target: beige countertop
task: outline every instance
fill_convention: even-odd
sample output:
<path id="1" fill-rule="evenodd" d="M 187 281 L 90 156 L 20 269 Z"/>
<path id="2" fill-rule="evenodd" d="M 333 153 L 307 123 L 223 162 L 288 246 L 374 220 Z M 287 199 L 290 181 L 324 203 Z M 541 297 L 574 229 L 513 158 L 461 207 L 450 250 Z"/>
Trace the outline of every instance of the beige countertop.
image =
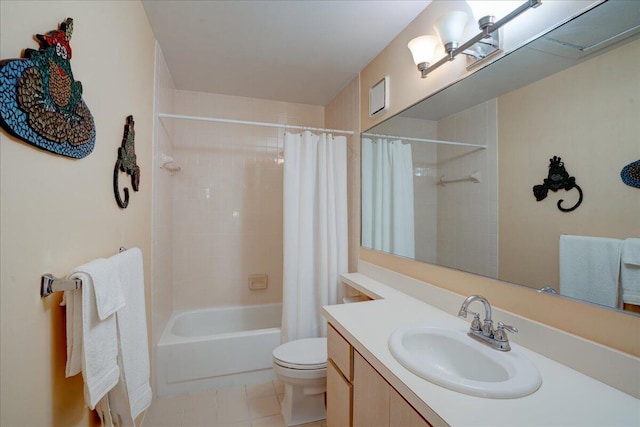
<path id="1" fill-rule="evenodd" d="M 514 399 L 495 399 L 476 397 L 453 391 L 434 384 L 415 375 L 398 363 L 388 350 L 388 338 L 396 328 L 416 323 L 425 323 L 431 326 L 467 331 L 470 323 L 454 315 L 436 308 L 359 273 L 343 275 L 344 280 L 351 286 L 376 299 L 371 301 L 322 307 L 324 316 L 387 381 L 429 421 L 437 425 L 443 421 L 451 426 L 503 426 L 507 427 L 526 426 L 640 426 L 640 400 L 515 343 L 511 348 L 527 357 L 538 369 L 542 377 L 542 386 L 531 395 Z"/>

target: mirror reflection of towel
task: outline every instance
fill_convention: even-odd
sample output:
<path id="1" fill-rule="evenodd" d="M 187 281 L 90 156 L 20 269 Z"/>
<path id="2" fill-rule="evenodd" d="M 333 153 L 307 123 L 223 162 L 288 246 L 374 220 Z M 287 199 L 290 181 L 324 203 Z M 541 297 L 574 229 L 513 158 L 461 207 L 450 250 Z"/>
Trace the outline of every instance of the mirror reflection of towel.
<path id="1" fill-rule="evenodd" d="M 579 236 L 561 235 L 560 240 L 560 291 L 562 295 L 618 309 L 619 301 L 619 285 L 620 259 L 622 240 L 617 239 Z"/>
<path id="2" fill-rule="evenodd" d="M 622 243 L 621 258 L 621 267 L 620 280 L 622 291 L 622 299 L 624 303 L 640 305 L 640 238 L 628 238 Z"/>

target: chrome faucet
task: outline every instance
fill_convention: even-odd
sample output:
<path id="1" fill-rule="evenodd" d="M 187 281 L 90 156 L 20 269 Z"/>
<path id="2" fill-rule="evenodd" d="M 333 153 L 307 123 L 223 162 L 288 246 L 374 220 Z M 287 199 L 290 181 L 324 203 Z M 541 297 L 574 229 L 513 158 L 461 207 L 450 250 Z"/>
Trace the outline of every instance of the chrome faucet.
<path id="1" fill-rule="evenodd" d="M 507 325 L 499 321 L 497 327 L 494 331 L 493 325 L 491 307 L 489 301 L 481 295 L 470 295 L 463 303 L 458 314 L 461 317 L 466 318 L 468 313 L 474 314 L 474 318 L 471 324 L 468 335 L 482 342 L 490 345 L 494 348 L 501 351 L 509 351 L 510 347 L 506 331 L 514 333 L 518 332 L 517 328 Z M 479 301 L 483 303 L 485 311 L 485 320 L 481 326 L 479 313 L 468 310 L 469 305 L 475 301 Z"/>

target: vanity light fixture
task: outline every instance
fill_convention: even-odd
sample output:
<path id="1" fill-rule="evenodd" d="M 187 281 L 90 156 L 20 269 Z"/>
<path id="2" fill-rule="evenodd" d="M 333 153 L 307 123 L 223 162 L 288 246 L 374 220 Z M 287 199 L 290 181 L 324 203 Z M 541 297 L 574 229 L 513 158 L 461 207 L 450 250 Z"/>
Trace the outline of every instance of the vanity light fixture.
<path id="1" fill-rule="evenodd" d="M 453 61 L 458 54 L 463 53 L 474 58 L 475 63 L 499 51 L 501 45 L 498 31 L 501 27 L 531 8 L 536 8 L 542 4 L 542 0 L 528 0 L 508 13 L 505 12 L 504 7 L 513 5 L 514 1 L 489 1 L 471 0 L 467 2 L 474 13 L 474 18 L 478 20 L 478 25 L 481 32 L 464 43 L 459 43 L 468 18 L 465 12 L 459 11 L 452 11 L 445 14 L 436 21 L 435 28 L 438 34 L 447 54 L 431 66 L 430 61 L 423 60 L 429 56 L 428 45 L 415 42 L 423 37 L 433 37 L 431 36 L 424 36 L 411 40 L 408 45 L 418 69 L 421 73 L 421 77 L 425 78 L 429 73 L 449 61 Z M 414 49 L 425 49 L 421 52 L 414 52 Z"/>
<path id="2" fill-rule="evenodd" d="M 499 20 L 506 16 L 509 12 L 517 7 L 520 1 L 502 0 L 496 1 L 468 0 L 467 2 L 471 9 L 473 15 L 478 24 L 478 28 L 483 31 L 495 24 Z M 491 33 L 470 48 L 463 52 L 467 57 L 469 64 L 467 69 L 477 65 L 484 59 L 502 51 L 502 44 L 501 31 L 496 31 Z"/>
<path id="3" fill-rule="evenodd" d="M 497 21 L 501 19 L 508 14 L 509 11 L 517 7 L 520 1 L 500 0 L 482 1 L 484 0 L 468 0 L 467 3 L 471 9 L 474 18 L 478 23 L 479 29 L 483 30 L 487 27 L 492 25 Z"/>

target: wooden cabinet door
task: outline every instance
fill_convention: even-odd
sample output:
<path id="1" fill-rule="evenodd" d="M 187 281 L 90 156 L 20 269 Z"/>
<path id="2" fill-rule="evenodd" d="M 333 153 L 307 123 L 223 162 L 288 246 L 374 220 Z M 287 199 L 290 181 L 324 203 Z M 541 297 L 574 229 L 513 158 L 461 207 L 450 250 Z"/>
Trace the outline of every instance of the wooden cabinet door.
<path id="1" fill-rule="evenodd" d="M 353 351 L 351 345 L 335 330 L 330 323 L 327 331 L 328 353 L 328 358 L 332 360 L 340 372 L 350 381 L 352 380 L 352 355 Z"/>
<path id="2" fill-rule="evenodd" d="M 390 399 L 390 426 L 395 427 L 431 427 L 431 425 L 420 416 L 411 405 L 407 402 L 394 390 L 392 389 Z"/>
<path id="3" fill-rule="evenodd" d="M 351 427 L 352 390 L 352 386 L 345 378 L 342 374 L 336 367 L 333 361 L 329 359 L 327 365 L 327 427 Z"/>
<path id="4" fill-rule="evenodd" d="M 360 354 L 354 351 L 353 402 L 353 427 L 389 427 L 389 403 L 391 387 L 387 383 L 378 373 L 374 368 L 370 366 Z"/>

